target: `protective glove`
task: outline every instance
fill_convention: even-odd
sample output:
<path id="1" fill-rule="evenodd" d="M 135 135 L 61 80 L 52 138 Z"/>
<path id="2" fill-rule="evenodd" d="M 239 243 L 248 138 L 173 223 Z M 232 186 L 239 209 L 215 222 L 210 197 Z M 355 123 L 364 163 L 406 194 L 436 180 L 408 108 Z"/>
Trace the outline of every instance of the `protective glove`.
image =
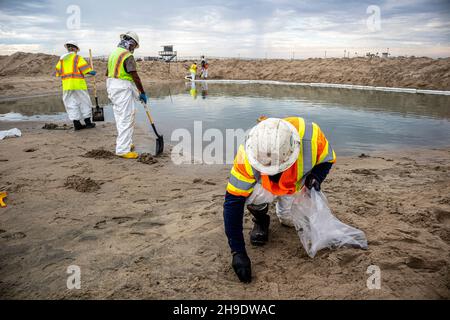
<path id="1" fill-rule="evenodd" d="M 305 185 L 310 191 L 314 186 L 314 188 L 316 191 L 320 191 L 321 189 L 321 184 L 317 178 L 314 174 L 310 173 L 306 178 L 305 181 Z"/>
<path id="2" fill-rule="evenodd" d="M 98 73 L 97 72 L 93 70 L 87 73 L 91 75 L 94 76 Z"/>
<path id="3" fill-rule="evenodd" d="M 145 93 L 141 93 L 139 96 L 140 101 L 143 101 L 141 102 L 147 103 L 147 95 Z"/>
<path id="4" fill-rule="evenodd" d="M 243 253 L 234 253 L 233 255 L 232 266 L 236 274 L 241 282 L 246 283 L 250 283 L 252 278 L 251 271 L 251 262 L 246 252 Z"/>

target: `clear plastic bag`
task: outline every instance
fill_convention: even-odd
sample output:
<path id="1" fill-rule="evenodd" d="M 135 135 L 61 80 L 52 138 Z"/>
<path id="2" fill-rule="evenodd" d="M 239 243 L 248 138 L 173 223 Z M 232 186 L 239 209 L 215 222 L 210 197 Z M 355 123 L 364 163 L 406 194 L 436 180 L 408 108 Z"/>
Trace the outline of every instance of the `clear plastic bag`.
<path id="1" fill-rule="evenodd" d="M 271 203 L 275 200 L 276 196 L 275 196 L 270 192 L 268 190 L 264 189 L 260 183 L 259 183 L 254 186 L 254 189 L 252 193 L 246 200 L 246 205 L 252 204 L 259 205 L 265 203 Z"/>
<path id="2" fill-rule="evenodd" d="M 327 248 L 338 248 L 343 246 L 347 246 L 365 249 L 368 248 L 366 236 L 363 231 L 350 226 L 343 223 L 334 216 L 328 206 L 328 202 L 324 194 L 313 189 L 309 191 L 305 186 L 301 191 L 296 194 L 292 207 L 291 212 L 294 224 L 303 246 L 310 257 L 313 258 L 320 249 Z"/>

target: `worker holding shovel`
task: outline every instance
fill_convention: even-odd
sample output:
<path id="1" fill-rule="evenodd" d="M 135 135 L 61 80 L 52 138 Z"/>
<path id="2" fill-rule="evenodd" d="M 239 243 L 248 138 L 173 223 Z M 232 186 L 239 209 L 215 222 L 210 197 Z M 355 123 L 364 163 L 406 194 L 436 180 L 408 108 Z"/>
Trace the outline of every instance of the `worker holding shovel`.
<path id="1" fill-rule="evenodd" d="M 142 85 L 140 78 L 137 72 L 136 60 L 134 58 L 133 53 L 135 49 L 139 48 L 139 36 L 134 32 L 130 31 L 120 35 L 120 42 L 117 47 L 110 55 L 108 60 L 107 77 L 107 88 L 108 96 L 113 104 L 113 109 L 118 133 L 116 143 L 116 154 L 121 157 L 129 159 L 134 159 L 138 158 L 138 153 L 133 151 L 134 147 L 132 139 L 134 128 L 136 104 L 140 101 L 147 104 L 147 96 Z"/>
<path id="2" fill-rule="evenodd" d="M 291 211 L 294 195 L 304 186 L 318 190 L 323 182 L 336 159 L 335 153 L 325 136 L 317 124 L 313 123 L 308 123 L 301 117 L 291 117 L 286 119 L 268 118 L 261 118 L 259 124 L 251 129 L 245 143 L 245 147 L 241 145 L 235 158 L 226 191 L 224 206 L 224 217 L 225 231 L 233 255 L 232 266 L 239 279 L 243 282 L 251 282 L 251 262 L 246 252 L 243 234 L 243 218 L 245 205 L 253 217 L 254 225 L 250 235 L 250 242 L 254 245 L 260 246 L 265 244 L 268 240 L 270 218 L 268 214 L 269 203 L 277 199 L 276 213 L 281 223 L 287 226 L 293 226 Z"/>
<path id="3" fill-rule="evenodd" d="M 69 119 L 73 121 L 75 131 L 87 128 L 94 128 L 96 124 L 91 122 L 91 115 L 92 105 L 84 76 L 88 74 L 95 76 L 96 73 L 85 60 L 83 57 L 77 54 L 80 50 L 78 44 L 74 41 L 67 41 L 64 45 L 68 52 L 62 56 L 56 66 L 56 76 L 62 78 L 63 96 L 63 102 L 69 117 Z M 85 125 L 80 122 L 84 119 Z"/>

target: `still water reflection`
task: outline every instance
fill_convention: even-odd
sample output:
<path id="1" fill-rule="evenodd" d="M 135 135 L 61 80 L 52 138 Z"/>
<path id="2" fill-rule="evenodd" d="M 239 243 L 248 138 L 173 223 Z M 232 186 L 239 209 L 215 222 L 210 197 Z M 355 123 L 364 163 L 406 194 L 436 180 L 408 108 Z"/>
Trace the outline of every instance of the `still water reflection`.
<path id="1" fill-rule="evenodd" d="M 185 128 L 192 132 L 195 121 L 202 121 L 203 130 L 210 128 L 216 128 L 222 131 L 226 129 L 249 129 L 260 115 L 279 117 L 297 115 L 319 124 L 339 154 L 350 154 L 403 147 L 441 147 L 450 145 L 450 96 L 410 94 L 387 92 L 271 85 L 233 84 L 180 83 L 175 85 L 158 85 L 150 88 L 150 104 L 158 129 L 169 139 L 173 131 L 178 128 Z M 14 119 L 27 120 L 67 120 L 60 96 L 48 96 L 0 102 L 0 120 Z M 111 108 L 105 92 L 100 92 L 99 99 L 102 105 L 106 106 L 106 121 L 114 121 Z M 146 120 L 143 108 L 138 108 L 137 121 L 143 125 Z"/>

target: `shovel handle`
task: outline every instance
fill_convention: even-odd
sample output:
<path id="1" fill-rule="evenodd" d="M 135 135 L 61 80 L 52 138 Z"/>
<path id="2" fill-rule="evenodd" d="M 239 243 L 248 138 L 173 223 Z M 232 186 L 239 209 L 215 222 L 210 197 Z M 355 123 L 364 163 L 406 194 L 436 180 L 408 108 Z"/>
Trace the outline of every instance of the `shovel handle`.
<path id="1" fill-rule="evenodd" d="M 91 49 L 89 49 L 90 63 L 91 69 L 94 69 L 93 62 L 92 53 Z M 97 95 L 96 80 L 96 76 L 94 76 L 94 95 L 96 99 L 97 102 Z M 97 105 L 98 107 L 98 102 Z"/>
<path id="2" fill-rule="evenodd" d="M 149 110 L 147 103 L 143 103 L 144 108 L 148 119 L 149 120 L 152 127 L 155 133 L 158 138 L 161 137 L 158 133 L 154 124 L 154 122 Z"/>

